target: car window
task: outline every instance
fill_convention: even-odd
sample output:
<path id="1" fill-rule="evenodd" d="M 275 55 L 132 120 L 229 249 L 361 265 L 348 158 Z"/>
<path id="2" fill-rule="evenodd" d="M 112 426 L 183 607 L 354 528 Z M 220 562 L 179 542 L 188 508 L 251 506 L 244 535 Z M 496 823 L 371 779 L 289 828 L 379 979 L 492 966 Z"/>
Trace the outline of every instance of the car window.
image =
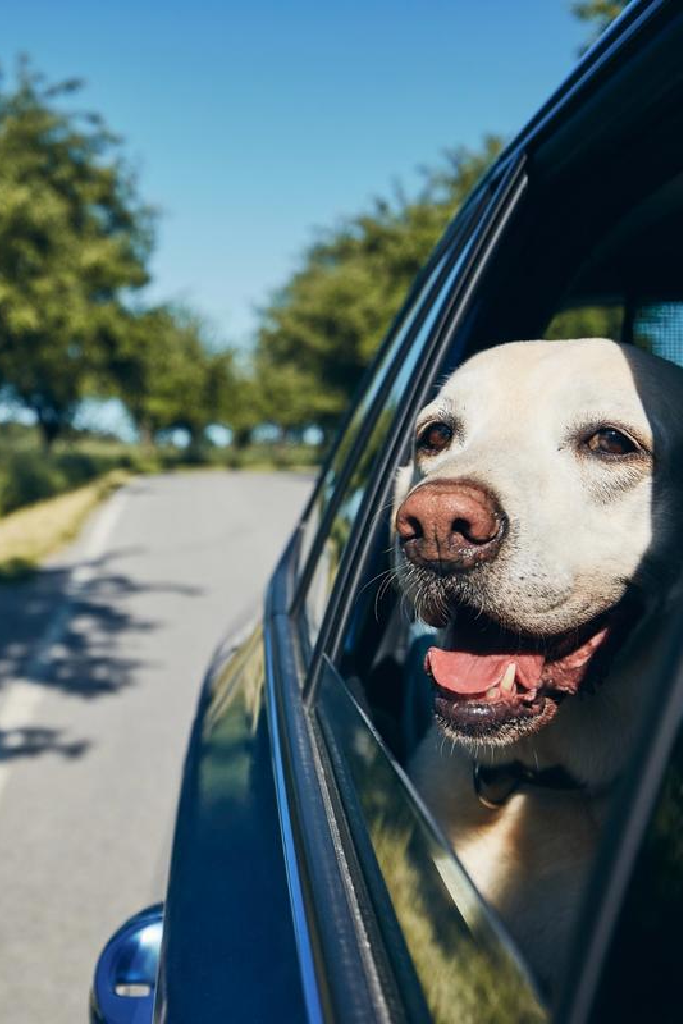
<path id="1" fill-rule="evenodd" d="M 309 585 L 305 603 L 308 637 L 311 647 L 315 644 L 326 611 L 328 599 L 335 581 L 338 568 L 374 466 L 376 456 L 383 447 L 410 380 L 430 338 L 431 332 L 444 306 L 472 244 L 470 237 L 448 270 L 437 295 L 433 298 L 408 351 L 401 354 L 399 367 L 381 411 L 363 445 L 353 461 L 352 470 L 337 496 L 336 510 L 320 553 Z"/>
<path id="2" fill-rule="evenodd" d="M 659 356 L 679 365 L 683 365 L 683 301 L 661 301 L 656 303 L 645 303 L 635 311 L 634 326 L 634 343 Z"/>
<path id="3" fill-rule="evenodd" d="M 626 341 L 679 365 L 683 365 L 683 301 L 672 301 L 644 302 L 631 310 L 627 308 L 626 297 L 600 305 L 576 305 L 559 311 L 544 330 L 544 337 L 549 340 L 594 336 Z"/>
<path id="4" fill-rule="evenodd" d="M 324 662 L 320 690 L 321 723 L 326 732 L 336 777 L 349 814 L 366 833 L 380 872 L 377 876 L 372 862 L 363 865 L 383 934 L 410 1017 L 416 1001 L 409 984 L 415 979 L 433 1021 L 462 1021 L 501 1024 L 523 1021 L 532 1024 L 548 1020 L 541 998 L 517 954 L 433 823 L 425 817 L 404 777 L 398 770 L 374 729 L 329 662 Z M 357 847 L 362 858 L 363 845 L 356 830 Z M 394 931 L 396 919 L 400 930 L 398 937 Z"/>

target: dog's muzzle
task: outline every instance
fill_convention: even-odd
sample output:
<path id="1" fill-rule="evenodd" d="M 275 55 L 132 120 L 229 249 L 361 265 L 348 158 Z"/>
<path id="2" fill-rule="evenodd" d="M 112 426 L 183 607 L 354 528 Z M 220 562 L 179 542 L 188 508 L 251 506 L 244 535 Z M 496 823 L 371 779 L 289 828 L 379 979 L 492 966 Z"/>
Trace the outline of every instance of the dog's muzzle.
<path id="1" fill-rule="evenodd" d="M 469 569 L 478 564 L 496 559 L 507 529 L 507 517 L 492 494 L 479 484 L 470 481 L 438 479 L 422 484 L 412 491 L 397 510 L 395 523 L 402 550 L 411 562 L 432 569 L 440 574 Z"/>

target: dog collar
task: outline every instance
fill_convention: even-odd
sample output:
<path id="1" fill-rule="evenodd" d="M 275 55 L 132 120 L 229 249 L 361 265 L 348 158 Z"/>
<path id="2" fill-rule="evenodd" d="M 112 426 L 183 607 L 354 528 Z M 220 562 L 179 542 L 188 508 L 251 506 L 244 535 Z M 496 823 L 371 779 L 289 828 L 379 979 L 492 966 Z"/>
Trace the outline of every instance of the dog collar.
<path id="1" fill-rule="evenodd" d="M 543 769 L 533 770 L 520 762 L 516 761 L 508 764 L 492 766 L 485 766 L 475 762 L 473 766 L 473 786 L 479 802 L 488 809 L 495 810 L 501 807 L 523 786 L 529 786 L 568 791 L 578 791 L 585 788 L 584 784 L 578 781 L 563 768 L 559 766 Z"/>

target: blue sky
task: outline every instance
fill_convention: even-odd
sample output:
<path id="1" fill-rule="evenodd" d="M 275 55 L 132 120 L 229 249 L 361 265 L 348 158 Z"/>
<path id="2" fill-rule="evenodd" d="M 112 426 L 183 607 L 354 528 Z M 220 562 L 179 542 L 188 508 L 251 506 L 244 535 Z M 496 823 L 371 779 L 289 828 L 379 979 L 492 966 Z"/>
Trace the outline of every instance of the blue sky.
<path id="1" fill-rule="evenodd" d="M 140 193 L 162 211 L 149 300 L 186 300 L 214 324 L 218 340 L 247 345 L 256 323 L 254 309 L 287 279 L 317 231 L 365 208 L 375 195 L 389 195 L 396 179 L 411 191 L 419 187 L 419 165 L 436 165 L 443 149 L 461 144 L 475 147 L 485 131 L 511 136 L 572 68 L 587 30 L 570 15 L 570 0 L 352 0 L 335 4 L 305 0 L 183 0 L 121 0 L 114 4 L 84 0 L 22 0 L 3 9 L 0 59 L 7 74 L 17 53 L 25 51 L 50 79 L 81 75 L 88 84 L 78 104 L 100 112 L 125 139 L 125 155 L 138 172 Z"/>

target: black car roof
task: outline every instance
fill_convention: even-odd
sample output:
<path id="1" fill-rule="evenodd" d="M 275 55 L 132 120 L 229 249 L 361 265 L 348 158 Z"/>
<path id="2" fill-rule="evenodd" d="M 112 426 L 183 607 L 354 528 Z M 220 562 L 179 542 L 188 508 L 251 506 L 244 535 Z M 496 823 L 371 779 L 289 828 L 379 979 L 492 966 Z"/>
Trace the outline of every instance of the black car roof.
<path id="1" fill-rule="evenodd" d="M 573 70 L 524 127 L 505 148 L 486 177 L 498 175 L 503 167 L 521 150 L 536 149 L 557 132 L 600 91 L 601 86 L 613 79 L 632 62 L 632 58 L 646 48 L 649 42 L 657 38 L 663 38 L 666 31 L 676 19 L 681 20 L 681 5 L 674 0 L 634 0 L 614 21 L 581 58 Z"/>

